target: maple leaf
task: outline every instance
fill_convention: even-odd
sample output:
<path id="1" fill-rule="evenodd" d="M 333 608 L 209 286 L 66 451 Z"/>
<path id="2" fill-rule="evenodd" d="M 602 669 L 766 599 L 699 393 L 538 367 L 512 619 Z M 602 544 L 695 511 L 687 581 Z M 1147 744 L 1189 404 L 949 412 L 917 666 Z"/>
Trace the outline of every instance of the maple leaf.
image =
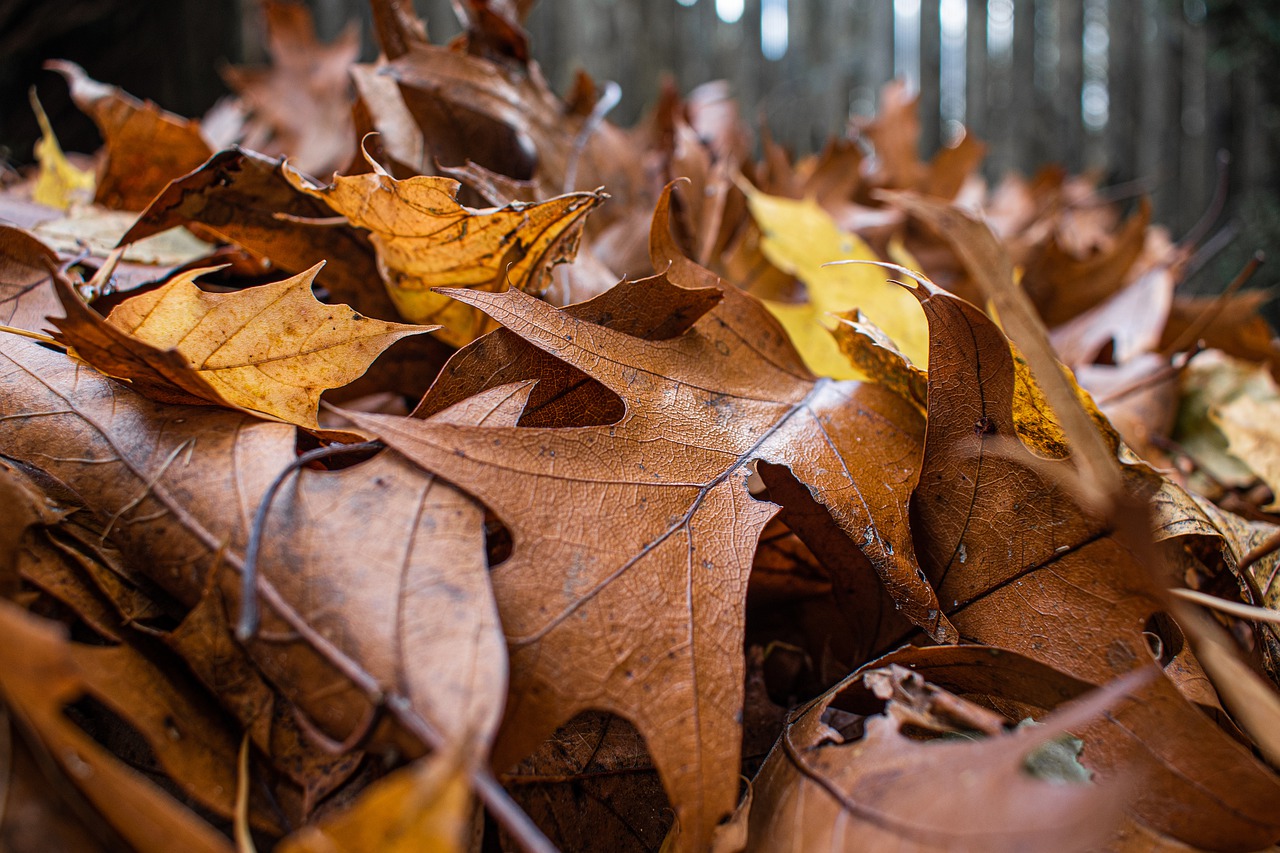
<path id="1" fill-rule="evenodd" d="M 152 399 L 181 403 L 205 402 L 262 414 L 314 430 L 321 392 L 358 379 L 383 349 L 402 337 L 433 331 L 434 327 L 414 327 L 366 318 L 346 306 L 327 306 L 313 298 L 312 284 L 320 266 L 276 283 L 226 294 L 206 293 L 193 282 L 208 270 L 198 269 L 182 273 L 158 289 L 121 302 L 104 321 L 61 281 L 58 290 L 68 317 L 52 321 L 59 328 L 58 340 L 75 350 L 76 356 L 111 377 L 126 380 Z"/>
<path id="2" fill-rule="evenodd" d="M 431 290 L 434 286 L 459 286 L 499 290 L 511 285 L 538 295 L 550 284 L 550 268 L 573 257 L 586 215 L 605 198 L 600 193 L 572 193 L 535 205 L 514 204 L 493 210 L 471 210 L 455 201 L 460 184 L 452 179 L 423 176 L 397 181 L 370 158 L 373 173 L 348 177 L 337 176 L 329 187 L 316 187 L 298 173 L 285 168 L 284 175 L 296 189 L 325 202 L 356 226 L 368 230 L 378 253 L 379 268 L 400 313 L 410 321 L 440 323 L 442 339 L 457 346 L 467 343 L 487 330 L 481 315 Z"/>
<path id="3" fill-rule="evenodd" d="M 736 713 L 742 704 L 742 617 L 747 575 L 759 533 L 776 509 L 753 498 L 745 485 L 753 459 L 785 466 L 820 498 L 901 598 L 932 595 L 916 570 L 900 515 L 903 492 L 913 480 L 916 410 L 879 386 L 814 381 L 761 305 L 730 286 L 720 286 L 724 300 L 678 338 L 650 342 L 575 318 L 518 291 L 451 290 L 452 297 L 483 309 L 530 344 L 576 368 L 621 398 L 626 413 L 614 424 L 566 429 L 476 428 L 349 412 L 347 417 L 428 469 L 467 489 L 497 513 L 512 532 L 513 554 L 491 574 L 512 660 L 512 689 L 503 733 L 496 761 L 516 759 L 581 709 L 602 709 L 628 717 L 645 737 L 683 828 L 682 844 L 697 850 L 733 803 L 740 737 Z M 669 188 L 655 213 L 652 239 L 655 264 L 683 282 L 716 285 L 719 280 L 674 252 L 667 232 Z M 627 507 L 625 524 L 563 526 L 566 506 Z M 909 615 L 942 637 L 950 633 L 935 604 L 914 608 Z"/>
<path id="4" fill-rule="evenodd" d="M 199 167 L 212 153 L 197 123 L 164 111 L 151 102 L 142 102 L 117 88 L 93 81 L 77 64 L 59 60 L 46 63 L 46 68 L 59 72 L 67 79 L 73 100 L 97 125 L 104 140 L 105 156 L 99 172 L 94 202 L 113 209 L 141 210 L 171 181 Z"/>

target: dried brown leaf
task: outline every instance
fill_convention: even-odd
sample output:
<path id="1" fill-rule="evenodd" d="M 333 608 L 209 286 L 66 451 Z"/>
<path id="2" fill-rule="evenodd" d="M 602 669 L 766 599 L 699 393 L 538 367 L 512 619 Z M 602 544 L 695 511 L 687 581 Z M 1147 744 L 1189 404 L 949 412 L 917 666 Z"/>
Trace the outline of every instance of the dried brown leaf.
<path id="1" fill-rule="evenodd" d="M 102 84 L 89 78 L 81 67 L 71 62 L 55 60 L 46 63 L 46 67 L 62 74 L 70 86 L 72 98 L 80 109 L 95 121 L 104 139 L 105 156 L 99 171 L 95 202 L 109 208 L 134 211 L 144 209 L 168 183 L 196 169 L 213 154 L 201 133 L 199 123 L 164 111 L 149 101 L 144 103 L 115 87 Z"/>
<path id="2" fill-rule="evenodd" d="M 645 736 L 683 827 L 682 844 L 697 850 L 735 803 L 739 735 L 735 713 L 742 703 L 742 604 L 755 541 L 774 508 L 751 497 L 746 485 L 751 460 L 775 461 L 816 493 L 901 601 L 919 595 L 909 616 L 941 637 L 950 632 L 917 573 L 902 518 L 902 495 L 913 481 L 918 415 L 905 401 L 876 386 L 813 380 L 764 307 L 676 253 L 670 244 L 665 196 L 653 228 L 655 266 L 668 266 L 667 277 L 689 285 L 720 286 L 724 300 L 680 337 L 650 342 L 581 320 L 515 290 L 497 294 L 468 290 L 450 291 L 455 298 L 481 308 L 530 343 L 592 377 L 621 398 L 626 412 L 616 424 L 568 429 L 466 428 L 426 421 L 349 413 L 352 421 L 484 501 L 513 533 L 513 553 L 492 575 L 512 658 L 512 691 L 498 760 L 516 758 L 580 710 L 601 709 L 627 716 Z M 566 507 L 584 507 L 585 519 L 614 504 L 632 507 L 624 524 L 564 526 Z"/>

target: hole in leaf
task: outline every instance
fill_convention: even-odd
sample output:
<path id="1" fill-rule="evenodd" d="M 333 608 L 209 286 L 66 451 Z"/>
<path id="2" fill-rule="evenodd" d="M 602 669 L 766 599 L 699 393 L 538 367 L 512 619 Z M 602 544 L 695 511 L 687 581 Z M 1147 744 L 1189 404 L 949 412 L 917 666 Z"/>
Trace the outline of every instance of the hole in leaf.
<path id="1" fill-rule="evenodd" d="M 601 712 L 590 711 L 581 713 L 560 728 L 530 756 L 502 778 L 505 786 L 515 800 L 560 849 L 590 851 L 629 849 L 658 850 L 675 816 L 641 735 L 624 718 Z M 621 848 L 618 839 L 629 839 L 635 843 Z"/>
<path id="2" fill-rule="evenodd" d="M 305 466 L 310 469 L 321 471 L 332 471 L 350 468 L 363 463 L 371 459 L 381 451 L 378 447 L 355 449 L 312 461 Z M 296 432 L 295 445 L 295 454 L 300 455 L 327 445 L 310 433 L 299 428 Z"/>
<path id="3" fill-rule="evenodd" d="M 484 529 L 487 560 L 489 569 L 493 569 L 505 562 L 511 556 L 513 545 L 512 537 L 510 531 L 494 513 L 486 507 L 485 512 Z"/>
<path id="4" fill-rule="evenodd" d="M 1144 627 L 1144 636 L 1154 659 L 1158 660 L 1162 667 L 1168 667 L 1184 648 L 1185 639 L 1180 628 L 1167 613 L 1161 611 L 1153 614 L 1147 621 Z"/>

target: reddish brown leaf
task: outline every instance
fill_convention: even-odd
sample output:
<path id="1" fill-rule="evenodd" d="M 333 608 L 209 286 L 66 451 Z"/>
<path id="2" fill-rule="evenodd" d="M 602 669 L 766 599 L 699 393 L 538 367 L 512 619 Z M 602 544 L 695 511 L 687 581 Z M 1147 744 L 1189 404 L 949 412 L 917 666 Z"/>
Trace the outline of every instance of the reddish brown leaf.
<path id="1" fill-rule="evenodd" d="M 506 720 L 499 760 L 517 757 L 575 713 L 591 708 L 623 714 L 645 735 L 682 825 L 681 843 L 697 850 L 733 804 L 739 736 L 735 713 L 742 703 L 742 604 L 754 545 L 773 508 L 752 499 L 745 485 L 750 460 L 775 461 L 816 492 L 902 601 L 931 598 L 912 561 L 899 501 L 914 478 L 916 411 L 878 386 L 813 381 L 762 305 L 732 288 L 721 286 L 724 299 L 681 337 L 649 342 L 578 319 L 517 292 L 450 291 L 456 298 L 481 308 L 525 340 L 595 379 L 622 399 L 626 414 L 614 425 L 567 429 L 481 428 L 349 413 L 351 419 L 433 471 L 466 488 L 491 507 L 511 530 L 515 550 L 492 574 L 512 657 L 512 693 Z M 653 225 L 655 262 L 683 282 L 717 286 L 717 278 L 670 251 L 665 197 Z M 626 524 L 562 527 L 566 506 L 609 507 L 619 502 L 631 508 Z M 941 637 L 951 632 L 935 605 L 917 604 L 908 615 Z"/>

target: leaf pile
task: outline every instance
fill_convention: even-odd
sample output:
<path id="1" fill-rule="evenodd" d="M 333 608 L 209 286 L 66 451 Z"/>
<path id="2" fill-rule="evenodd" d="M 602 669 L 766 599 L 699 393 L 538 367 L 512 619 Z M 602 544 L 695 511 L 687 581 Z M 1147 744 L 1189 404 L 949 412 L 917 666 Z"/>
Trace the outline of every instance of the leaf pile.
<path id="1" fill-rule="evenodd" d="M 400 3 L 373 2 L 381 59 L 356 65 L 353 32 L 321 45 L 302 6 L 266 2 L 272 66 L 225 71 L 238 96 L 198 121 L 179 118 L 55 62 L 104 136 L 90 205 L 51 137 L 40 172 L 0 190 L 0 607 L 5 849 L 379 850 L 1256 849 L 1280 842 L 1280 679 L 1276 342 L 1239 283 L 1212 301 L 1176 292 L 1195 251 L 1151 225 L 1145 201 L 1125 215 L 1088 180 L 1051 169 L 988 189 L 978 175 L 983 145 L 968 135 L 922 162 L 914 102 L 897 83 L 884 90 L 880 115 L 799 160 L 766 140 L 761 159 L 723 86 L 667 93 L 634 129 L 607 121 L 616 94 L 581 75 L 565 98 L 543 80 L 522 26 L 531 2 L 462 2 L 463 36 L 441 47 Z"/>

